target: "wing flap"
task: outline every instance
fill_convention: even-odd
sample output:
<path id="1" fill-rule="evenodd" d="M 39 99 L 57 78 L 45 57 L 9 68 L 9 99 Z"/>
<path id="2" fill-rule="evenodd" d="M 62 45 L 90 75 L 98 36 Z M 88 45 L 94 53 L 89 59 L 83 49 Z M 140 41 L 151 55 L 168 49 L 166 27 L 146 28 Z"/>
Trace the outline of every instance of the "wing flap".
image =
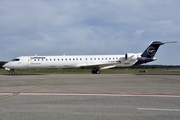
<path id="1" fill-rule="evenodd" d="M 82 64 L 77 66 L 77 67 L 84 68 L 92 68 L 96 67 L 102 69 L 107 69 L 115 67 L 115 64 L 119 64 L 117 63 L 97 63 L 95 64 Z"/>

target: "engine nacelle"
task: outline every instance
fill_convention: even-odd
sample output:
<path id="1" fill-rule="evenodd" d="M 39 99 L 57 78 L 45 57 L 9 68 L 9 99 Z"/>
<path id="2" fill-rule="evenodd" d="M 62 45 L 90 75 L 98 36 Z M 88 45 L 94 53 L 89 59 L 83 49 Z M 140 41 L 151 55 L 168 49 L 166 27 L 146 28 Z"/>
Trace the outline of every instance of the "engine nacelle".
<path id="1" fill-rule="evenodd" d="M 126 53 L 125 56 L 126 61 L 127 59 L 136 60 L 140 59 L 141 57 L 141 55 L 140 54 L 130 53 Z"/>

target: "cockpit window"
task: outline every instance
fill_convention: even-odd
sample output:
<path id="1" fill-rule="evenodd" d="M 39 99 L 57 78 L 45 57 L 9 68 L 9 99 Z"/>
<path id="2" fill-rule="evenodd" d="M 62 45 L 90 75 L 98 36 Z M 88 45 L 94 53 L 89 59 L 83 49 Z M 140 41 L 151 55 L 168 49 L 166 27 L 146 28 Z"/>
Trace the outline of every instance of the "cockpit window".
<path id="1" fill-rule="evenodd" d="M 10 60 L 13 61 L 20 61 L 20 59 L 12 59 L 14 60 Z"/>

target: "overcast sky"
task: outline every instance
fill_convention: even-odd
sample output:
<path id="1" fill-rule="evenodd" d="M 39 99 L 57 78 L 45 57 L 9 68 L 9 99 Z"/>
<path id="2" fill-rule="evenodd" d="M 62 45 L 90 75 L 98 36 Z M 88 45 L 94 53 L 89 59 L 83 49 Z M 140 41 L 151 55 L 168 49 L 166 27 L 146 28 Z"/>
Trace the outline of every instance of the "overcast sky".
<path id="1" fill-rule="evenodd" d="M 98 54 L 114 54 L 137 53 L 142 52 L 146 49 L 150 42 L 156 40 L 164 42 L 169 41 L 179 41 L 175 44 L 169 44 L 161 46 L 156 55 L 157 61 L 150 64 L 180 65 L 180 0 L 28 0 L 0 0 L 0 61 L 7 60 L 7 61 L 19 56 L 40 55 L 60 55 L 67 54 L 65 55 Z"/>

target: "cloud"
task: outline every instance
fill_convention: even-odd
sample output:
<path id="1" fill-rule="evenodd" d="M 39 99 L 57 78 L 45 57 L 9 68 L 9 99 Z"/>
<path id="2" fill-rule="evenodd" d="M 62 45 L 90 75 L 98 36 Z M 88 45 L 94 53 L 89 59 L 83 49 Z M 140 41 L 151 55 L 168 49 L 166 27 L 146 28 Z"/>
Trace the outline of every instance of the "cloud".
<path id="1" fill-rule="evenodd" d="M 137 40 L 139 40 L 142 36 L 142 34 L 146 31 L 144 30 L 136 30 L 133 34 L 134 38 Z"/>
<path id="2" fill-rule="evenodd" d="M 31 1 L 0 1 L 0 54 L 0 60 L 9 60 L 15 57 L 23 55 L 32 55 L 36 54 L 41 55 L 51 55 L 74 54 L 118 54 L 130 52 L 142 52 L 152 40 L 171 41 L 179 41 L 180 32 L 179 11 L 180 13 L 179 0 L 162 0 L 154 1 L 156 0 L 146 1 L 130 0 L 124 1 L 114 0 L 108 1 L 96 0 L 78 0 L 75 2 L 71 0 L 52 1 L 40 0 L 39 1 L 33 0 Z M 166 54 L 161 51 L 161 59 L 154 63 L 170 64 L 174 63 L 179 64 L 179 61 L 172 59 L 174 56 L 171 57 L 171 52 L 175 52 L 175 50 L 170 52 L 166 51 Z M 161 48 L 168 48 L 173 50 L 174 45 L 168 45 Z M 168 60 L 166 57 L 168 53 L 169 55 Z M 180 49 L 178 46 L 176 51 Z M 160 56 L 157 53 L 157 58 Z"/>

